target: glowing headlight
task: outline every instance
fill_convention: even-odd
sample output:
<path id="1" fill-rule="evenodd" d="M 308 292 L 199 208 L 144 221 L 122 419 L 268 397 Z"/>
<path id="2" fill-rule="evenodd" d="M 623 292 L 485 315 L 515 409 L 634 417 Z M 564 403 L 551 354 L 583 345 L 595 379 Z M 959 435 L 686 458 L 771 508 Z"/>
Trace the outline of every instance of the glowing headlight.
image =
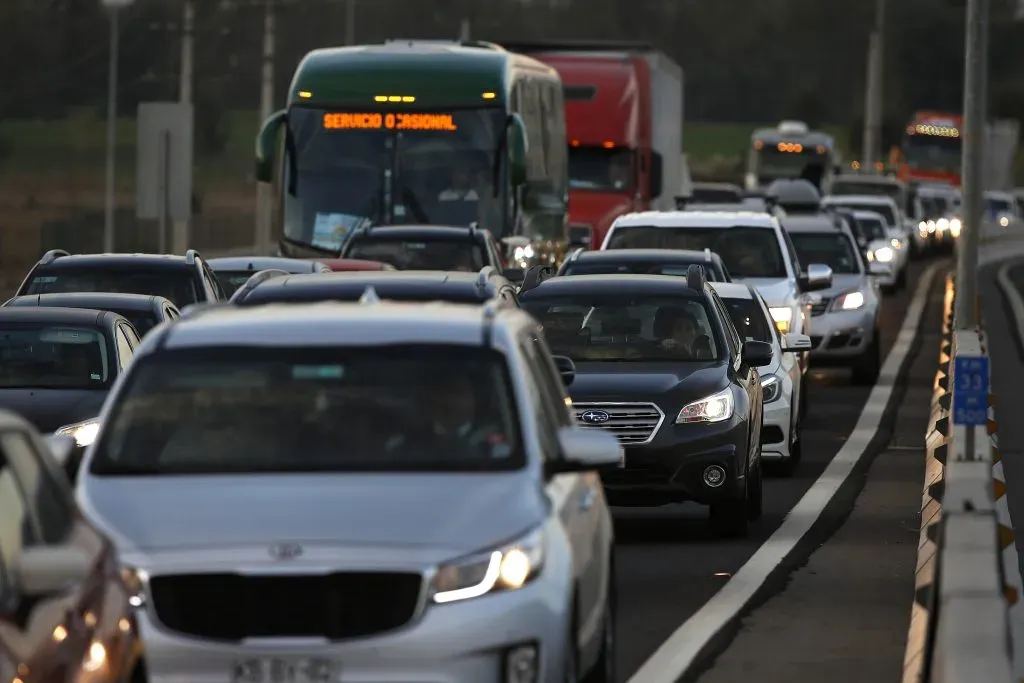
<path id="1" fill-rule="evenodd" d="M 934 233 L 936 230 L 936 224 L 934 220 L 928 220 L 926 226 L 927 231 L 930 233 Z"/>
<path id="2" fill-rule="evenodd" d="M 949 223 L 949 228 L 951 233 L 954 238 L 959 237 L 961 232 L 962 224 L 959 219 L 953 218 Z"/>
<path id="3" fill-rule="evenodd" d="M 781 391 L 782 385 L 778 377 L 774 375 L 761 376 L 761 384 L 763 395 L 763 403 L 769 403 L 778 400 L 781 395 Z"/>
<path id="4" fill-rule="evenodd" d="M 894 238 L 890 240 L 891 247 L 897 250 L 898 250 L 902 248 L 902 244 L 900 240 Z"/>
<path id="5" fill-rule="evenodd" d="M 858 291 L 851 291 L 837 297 L 833 305 L 834 308 L 847 311 L 860 309 L 865 305 L 865 298 L 862 292 Z"/>
<path id="6" fill-rule="evenodd" d="M 936 223 L 936 229 L 940 231 L 944 231 L 950 228 L 950 221 L 945 218 L 940 218 Z"/>
<path id="7" fill-rule="evenodd" d="M 54 433 L 55 436 L 65 436 L 74 438 L 78 447 L 86 447 L 92 444 L 96 439 L 99 433 L 100 427 L 100 423 L 98 419 L 93 419 L 60 427 Z"/>
<path id="8" fill-rule="evenodd" d="M 91 644 L 84 657 L 82 663 L 82 668 L 87 672 L 93 673 L 102 669 L 107 664 L 107 651 L 105 646 L 100 642 L 94 640 Z"/>
<path id="9" fill-rule="evenodd" d="M 481 553 L 440 566 L 434 576 L 431 589 L 433 603 L 449 603 L 478 597 L 494 591 L 519 589 L 536 576 L 543 566 L 544 554 L 544 537 L 541 530 L 537 529 L 516 542 L 491 551 Z"/>
<path id="10" fill-rule="evenodd" d="M 789 332 L 792 325 L 793 310 L 789 307 L 770 307 L 770 313 L 780 333 L 785 334 Z"/>
<path id="11" fill-rule="evenodd" d="M 533 257 L 535 253 L 531 245 L 525 245 L 527 246 L 516 247 L 513 253 L 514 260 L 518 261 L 527 260 Z"/>
<path id="12" fill-rule="evenodd" d="M 894 251 L 888 247 L 882 247 L 874 251 L 874 259 L 879 262 L 883 263 L 887 263 L 892 261 L 894 257 Z"/>
<path id="13" fill-rule="evenodd" d="M 1009 223 L 1009 219 L 1005 216 L 1001 216 L 999 219 L 999 223 L 1001 227 L 1008 227 Z"/>
<path id="14" fill-rule="evenodd" d="M 687 405 L 677 414 L 676 424 L 697 423 L 715 423 L 727 420 L 732 417 L 734 409 L 734 401 L 731 388 L 727 388 L 717 393 Z"/>

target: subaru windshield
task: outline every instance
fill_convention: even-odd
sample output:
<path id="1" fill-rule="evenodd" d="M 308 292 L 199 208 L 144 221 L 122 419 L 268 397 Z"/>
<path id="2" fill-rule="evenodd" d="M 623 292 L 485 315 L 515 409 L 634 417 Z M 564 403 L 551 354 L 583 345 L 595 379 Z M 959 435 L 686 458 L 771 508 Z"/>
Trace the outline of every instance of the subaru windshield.
<path id="1" fill-rule="evenodd" d="M 507 199 L 501 189 L 505 166 L 498 161 L 507 118 L 503 109 L 491 108 L 418 113 L 348 112 L 294 106 L 288 113 L 284 183 L 284 238 L 328 252 L 337 252 L 350 232 L 359 227 L 374 224 L 429 224 L 468 225 L 475 222 L 501 236 L 505 229 L 503 205 Z"/>
<path id="2" fill-rule="evenodd" d="M 769 227 L 737 226 L 727 228 L 691 227 L 620 226 L 613 229 L 606 249 L 666 249 L 702 251 L 709 249 L 719 255 L 726 269 L 732 278 L 751 278 L 782 279 L 788 277 L 786 266 L 775 230 Z"/>
<path id="3" fill-rule="evenodd" d="M 713 361 L 719 358 L 718 344 L 703 299 L 695 297 L 623 296 L 601 293 L 590 293 L 553 297 L 536 296 L 522 302 L 522 307 L 542 324 L 547 342 L 555 354 L 567 356 L 577 362 L 620 361 L 661 362 Z"/>
<path id="4" fill-rule="evenodd" d="M 94 475 L 154 475 L 331 472 L 448 472 L 511 471 L 525 466 L 512 387 L 504 356 L 484 347 L 413 346 L 296 348 L 238 346 L 172 350 L 140 359 L 109 415 L 90 467 Z"/>

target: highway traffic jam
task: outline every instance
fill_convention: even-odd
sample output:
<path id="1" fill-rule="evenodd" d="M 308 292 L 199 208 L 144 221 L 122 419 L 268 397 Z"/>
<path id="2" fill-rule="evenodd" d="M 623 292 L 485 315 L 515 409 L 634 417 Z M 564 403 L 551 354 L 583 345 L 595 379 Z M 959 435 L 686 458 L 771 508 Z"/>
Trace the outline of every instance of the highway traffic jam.
<path id="1" fill-rule="evenodd" d="M 765 541 L 824 468 L 852 428 L 895 338 L 925 257 L 951 248 L 959 232 L 958 193 L 944 184 L 914 186 L 881 174 L 841 173 L 816 143 L 777 142 L 804 162 L 761 169 L 749 187 L 697 182 L 679 195 L 680 117 L 650 122 L 651 140 L 632 152 L 612 132 L 567 126 L 565 111 L 611 95 L 559 75 L 581 55 L 479 45 L 390 45 L 315 51 L 298 66 L 288 109 L 269 118 L 258 138 L 257 175 L 280 191 L 280 252 L 205 259 L 201 254 L 90 254 L 47 251 L 0 310 L 1 409 L 0 599 L 17 599 L 17 623 L 0 622 L 0 681 L 151 681 L 155 683 L 385 681 L 622 682 Z M 636 54 L 647 88 L 676 88 L 681 111 L 683 81 L 663 55 Z M 464 88 L 415 89 L 428 66 Z M 784 122 L 776 132 L 788 139 L 817 139 L 799 122 Z M 469 77 L 493 67 L 502 75 L 482 90 Z M 577 204 L 597 218 L 564 217 Z"/>

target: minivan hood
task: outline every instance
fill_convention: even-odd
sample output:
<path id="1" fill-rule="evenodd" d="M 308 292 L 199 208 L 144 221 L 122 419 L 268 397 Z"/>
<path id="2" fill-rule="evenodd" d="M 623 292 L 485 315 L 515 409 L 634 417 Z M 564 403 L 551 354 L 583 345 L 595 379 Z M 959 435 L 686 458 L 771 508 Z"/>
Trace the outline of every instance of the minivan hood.
<path id="1" fill-rule="evenodd" d="M 81 476 L 78 497 L 85 511 L 126 550 L 152 551 L 264 546 L 283 541 L 355 548 L 401 548 L 435 550 L 440 560 L 491 548 L 495 544 L 513 539 L 547 517 L 549 502 L 531 471 L 499 473 L 278 474 L 209 476 Z"/>
<path id="2" fill-rule="evenodd" d="M 768 305 L 774 307 L 791 305 L 795 292 L 794 284 L 789 278 L 736 278 L 738 282 L 754 286 L 763 297 Z"/>
<path id="3" fill-rule="evenodd" d="M 108 392 L 106 389 L 52 389 L 30 388 L 0 389 L 0 408 L 20 414 L 44 435 L 52 432 L 61 427 L 98 416 Z"/>

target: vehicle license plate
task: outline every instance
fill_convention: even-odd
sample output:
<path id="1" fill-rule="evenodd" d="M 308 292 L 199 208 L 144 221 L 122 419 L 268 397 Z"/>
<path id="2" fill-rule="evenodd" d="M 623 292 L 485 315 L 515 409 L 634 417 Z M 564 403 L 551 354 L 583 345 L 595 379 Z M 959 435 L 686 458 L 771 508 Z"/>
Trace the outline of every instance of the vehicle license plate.
<path id="1" fill-rule="evenodd" d="M 234 662 L 231 673 L 231 683 L 326 683 L 336 679 L 339 669 L 336 663 L 329 660 L 320 659 L 252 658 Z"/>

